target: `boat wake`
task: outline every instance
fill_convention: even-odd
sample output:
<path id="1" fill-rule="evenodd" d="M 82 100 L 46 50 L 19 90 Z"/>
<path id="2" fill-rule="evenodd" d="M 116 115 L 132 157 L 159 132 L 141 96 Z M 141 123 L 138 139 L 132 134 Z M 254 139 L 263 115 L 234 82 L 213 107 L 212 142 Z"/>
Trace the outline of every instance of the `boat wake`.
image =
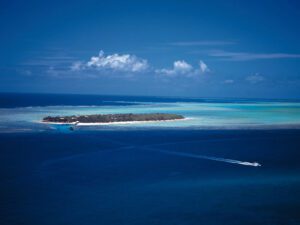
<path id="1" fill-rule="evenodd" d="M 201 155 L 194 154 L 190 153 L 177 152 L 165 150 L 161 150 L 152 148 L 146 148 L 149 150 L 161 152 L 167 154 L 175 155 L 180 156 L 192 158 L 204 159 L 223 162 L 234 164 L 237 164 L 247 166 L 260 167 L 261 165 L 260 163 L 256 162 L 238 161 L 240 160 L 228 159 L 224 158 L 216 157 Z"/>

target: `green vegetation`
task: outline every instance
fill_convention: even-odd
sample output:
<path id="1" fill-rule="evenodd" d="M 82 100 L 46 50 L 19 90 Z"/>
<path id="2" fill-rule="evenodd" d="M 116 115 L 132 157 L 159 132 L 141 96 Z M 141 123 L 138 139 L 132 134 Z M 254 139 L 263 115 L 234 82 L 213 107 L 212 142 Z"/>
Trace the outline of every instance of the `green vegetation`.
<path id="1" fill-rule="evenodd" d="M 181 115 L 173 114 L 161 113 L 139 114 L 135 114 L 129 113 L 131 114 L 97 114 L 93 115 L 67 116 L 57 116 L 53 117 L 49 116 L 43 118 L 43 122 L 48 122 L 69 123 L 73 123 L 77 122 L 84 123 L 102 123 L 119 122 L 140 121 L 153 121 L 182 119 L 185 118 Z"/>

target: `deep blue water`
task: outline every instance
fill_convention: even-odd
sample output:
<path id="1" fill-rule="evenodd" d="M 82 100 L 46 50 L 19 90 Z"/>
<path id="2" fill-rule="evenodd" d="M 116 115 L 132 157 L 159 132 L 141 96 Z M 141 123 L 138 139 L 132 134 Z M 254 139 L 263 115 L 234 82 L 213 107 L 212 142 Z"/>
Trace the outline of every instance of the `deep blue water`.
<path id="1" fill-rule="evenodd" d="M 300 130 L 283 129 L 279 130 L 212 130 L 166 129 L 119 129 L 111 130 L 89 130 L 66 133 L 50 131 L 0 134 L 0 143 L 1 155 L 0 159 L 1 185 L 0 217 L 1 224 L 40 224 L 66 224 L 141 225 L 145 224 L 158 225 L 192 225 L 196 224 L 213 225 L 217 224 L 228 225 L 242 224 L 287 225 L 300 224 Z M 253 167 L 168 154 L 162 151 L 180 152 L 241 160 L 252 162 L 259 161 L 263 167 Z M 103 101 L 102 97 L 93 96 L 94 100 L 78 102 L 71 96 L 67 96 L 71 101 L 50 97 L 49 103 L 44 96 L 43 105 L 62 104 L 94 105 L 96 100 Z M 2 107 L 16 107 L 42 104 L 37 100 L 28 98 L 25 102 L 9 101 L 2 95 L 1 100 Z M 130 100 L 110 100 L 114 104 L 127 104 L 119 101 L 128 101 Z M 130 101 L 136 101 L 133 96 Z M 146 101 L 142 98 L 138 101 Z"/>
<path id="2" fill-rule="evenodd" d="M 207 103 L 211 102 L 216 103 L 234 103 L 253 102 L 274 102 L 278 101 L 283 102 L 300 102 L 300 100 L 295 99 L 291 100 L 285 99 L 258 99 L 228 98 L 193 98 L 171 97 L 156 97 L 142 96 L 144 97 L 136 96 L 110 96 L 108 95 L 104 96 L 94 95 L 62 94 L 34 94 L 26 93 L 22 94 L 16 93 L 0 93 L 0 108 L 6 108 L 36 106 L 52 106 L 63 105 L 67 106 L 69 105 L 73 106 L 82 105 L 95 105 L 99 106 L 112 105 L 117 105 L 124 106 L 122 105 L 140 104 L 137 102 L 182 102 L 200 102 Z"/>

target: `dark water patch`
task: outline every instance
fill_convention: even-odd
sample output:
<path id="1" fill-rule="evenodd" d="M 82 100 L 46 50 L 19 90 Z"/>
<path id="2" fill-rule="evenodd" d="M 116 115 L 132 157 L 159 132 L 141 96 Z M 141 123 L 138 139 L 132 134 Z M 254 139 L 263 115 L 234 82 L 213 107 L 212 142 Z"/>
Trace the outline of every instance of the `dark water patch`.
<path id="1" fill-rule="evenodd" d="M 91 95 L 69 94 L 45 94 L 23 93 L 0 93 L 0 108 L 30 107 L 37 106 L 63 106 L 61 105 L 70 106 L 89 106 L 93 105 L 98 106 L 120 106 L 137 105 L 145 103 L 157 102 L 164 103 L 189 102 L 208 103 L 241 103 L 274 102 L 300 102 L 300 101 L 296 99 L 292 100 L 284 99 L 254 99 L 232 98 L 198 98 L 176 97 L 166 97 L 144 96 L 121 96 L 99 95 Z"/>
<path id="2" fill-rule="evenodd" d="M 239 224 L 300 224 L 300 219 L 297 213 L 300 205 L 299 155 L 300 131 L 295 130 L 259 131 L 222 131 L 170 130 L 126 131 L 81 131 L 67 134 L 55 133 L 0 134 L 1 156 L 0 160 L 1 178 L 1 220 L 3 224 L 134 224 L 222 224 L 226 225 Z M 148 145 L 156 149 L 201 154 L 263 162 L 263 167 L 253 168 L 205 160 L 174 156 L 155 151 L 144 150 Z"/>

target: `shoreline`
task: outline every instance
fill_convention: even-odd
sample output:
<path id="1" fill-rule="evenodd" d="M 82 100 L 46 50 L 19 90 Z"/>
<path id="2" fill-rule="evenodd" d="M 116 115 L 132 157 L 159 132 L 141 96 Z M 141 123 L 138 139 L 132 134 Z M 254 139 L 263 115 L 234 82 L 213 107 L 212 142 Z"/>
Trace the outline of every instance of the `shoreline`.
<path id="1" fill-rule="evenodd" d="M 74 122 L 70 123 L 56 122 L 52 122 L 38 121 L 39 123 L 46 124 L 64 125 L 70 125 L 83 126 L 98 126 L 107 125 L 132 124 L 152 123 L 159 122 L 170 122 L 186 120 L 190 119 L 192 118 L 185 118 L 181 119 L 176 119 L 162 120 L 158 120 L 140 121 L 125 121 L 115 122 L 97 123 L 99 122 L 91 123 L 78 123 Z"/>
<path id="2" fill-rule="evenodd" d="M 181 126 L 175 127 L 181 129 L 204 130 L 275 130 L 280 129 L 278 130 L 287 129 L 292 129 L 299 130 L 300 128 L 300 123 L 284 123 L 282 124 L 250 124 L 244 125 L 246 124 L 240 125 L 242 124 L 236 125 L 238 124 L 232 125 L 205 125 L 201 126 L 197 125 Z M 150 123 L 163 122 L 167 122 L 169 123 L 179 121 L 193 120 L 195 118 L 191 117 L 186 117 L 182 119 L 159 120 L 143 121 L 126 121 L 118 122 L 96 123 L 78 123 L 74 122 L 70 123 L 50 122 L 45 122 L 40 120 L 38 121 L 32 121 L 34 122 L 42 124 L 65 125 L 86 126 L 103 126 L 118 125 L 141 124 Z"/>

